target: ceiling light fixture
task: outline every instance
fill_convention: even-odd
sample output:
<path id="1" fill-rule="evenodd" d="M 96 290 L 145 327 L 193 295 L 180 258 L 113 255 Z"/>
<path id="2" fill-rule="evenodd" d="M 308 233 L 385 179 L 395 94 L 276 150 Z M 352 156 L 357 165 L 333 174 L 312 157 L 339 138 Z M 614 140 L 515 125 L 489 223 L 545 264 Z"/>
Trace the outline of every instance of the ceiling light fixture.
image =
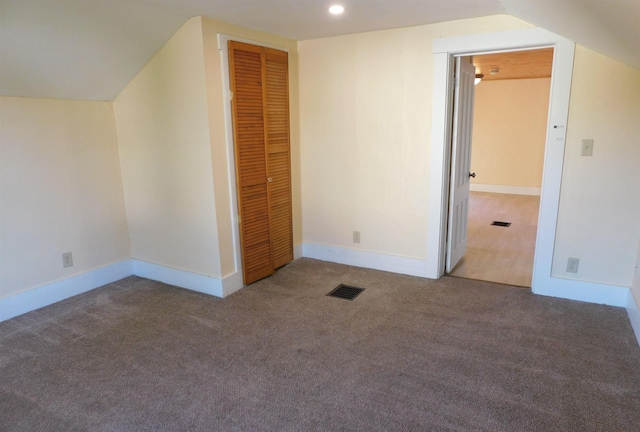
<path id="1" fill-rule="evenodd" d="M 476 74 L 475 76 L 474 85 L 475 85 L 479 84 L 484 76 L 483 74 Z"/>
<path id="2" fill-rule="evenodd" d="M 329 8 L 329 12 L 334 15 L 338 15 L 343 13 L 344 11 L 344 7 L 340 5 L 333 5 Z"/>

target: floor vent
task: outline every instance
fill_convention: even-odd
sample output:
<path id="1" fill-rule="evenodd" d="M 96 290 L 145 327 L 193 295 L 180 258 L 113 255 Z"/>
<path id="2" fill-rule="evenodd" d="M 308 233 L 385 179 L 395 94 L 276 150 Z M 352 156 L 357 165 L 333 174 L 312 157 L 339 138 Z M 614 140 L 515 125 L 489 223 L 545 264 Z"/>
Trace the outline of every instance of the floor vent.
<path id="1" fill-rule="evenodd" d="M 493 226 L 508 227 L 512 224 L 509 222 L 498 221 L 494 221 L 490 224 Z"/>
<path id="2" fill-rule="evenodd" d="M 347 285 L 341 284 L 337 286 L 337 287 L 327 294 L 327 296 L 335 297 L 344 299 L 349 300 L 353 300 L 365 289 Z"/>

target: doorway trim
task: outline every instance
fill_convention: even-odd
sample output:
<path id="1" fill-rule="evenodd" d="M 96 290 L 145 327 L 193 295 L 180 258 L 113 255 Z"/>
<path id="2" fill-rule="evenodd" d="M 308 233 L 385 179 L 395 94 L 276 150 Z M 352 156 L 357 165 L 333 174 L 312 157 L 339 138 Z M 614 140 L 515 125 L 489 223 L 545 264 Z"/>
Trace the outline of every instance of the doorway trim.
<path id="1" fill-rule="evenodd" d="M 430 190 L 427 235 L 427 276 L 433 278 L 440 278 L 444 273 L 446 242 L 446 229 L 448 206 L 449 170 L 451 142 L 451 98 L 453 85 L 452 74 L 453 60 L 455 56 L 485 54 L 495 52 L 553 47 L 554 51 L 541 197 L 534 260 L 532 291 L 537 294 L 625 307 L 628 299 L 629 288 L 554 277 L 552 277 L 552 268 L 560 195 L 575 46 L 573 42 L 541 28 L 529 29 L 436 39 L 433 43 L 434 73 L 433 79 L 432 138 L 430 169 Z"/>
<path id="2" fill-rule="evenodd" d="M 230 219 L 232 223 L 233 252 L 234 260 L 234 275 L 236 275 L 233 284 L 233 288 L 223 295 L 227 295 L 244 286 L 242 278 L 243 271 L 241 254 L 239 217 L 236 178 L 235 147 L 233 132 L 233 119 L 231 101 L 232 100 L 230 81 L 229 62 L 228 41 L 234 41 L 241 42 L 258 46 L 275 49 L 289 53 L 287 48 L 250 39 L 229 35 L 222 33 L 217 33 L 217 45 L 220 57 L 220 61 L 223 93 L 223 110 L 225 129 L 225 141 L 227 160 L 227 171 L 228 190 L 230 201 Z"/>
<path id="3" fill-rule="evenodd" d="M 550 275 L 560 190 L 573 63 L 574 43 L 544 30 L 538 28 L 495 33 L 438 39 L 433 42 L 434 64 L 434 86 L 432 130 L 431 187 L 434 195 L 430 198 L 429 237 L 439 240 L 429 242 L 428 254 L 437 258 L 429 261 L 430 265 L 429 273 L 435 277 L 444 275 L 447 203 L 447 193 L 449 186 L 449 156 L 451 147 L 449 127 L 451 120 L 451 94 L 453 85 L 451 74 L 454 57 L 465 55 L 475 55 L 493 52 L 553 47 L 554 51 L 545 151 L 539 221 L 534 262 L 534 281 L 539 272 L 544 271 Z"/>

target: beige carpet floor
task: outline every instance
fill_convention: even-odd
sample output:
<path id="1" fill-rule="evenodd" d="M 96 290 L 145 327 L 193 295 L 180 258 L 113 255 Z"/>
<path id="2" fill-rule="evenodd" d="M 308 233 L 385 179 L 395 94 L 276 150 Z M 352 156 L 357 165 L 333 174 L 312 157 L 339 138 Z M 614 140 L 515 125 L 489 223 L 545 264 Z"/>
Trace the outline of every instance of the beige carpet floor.
<path id="1" fill-rule="evenodd" d="M 640 351 L 624 309 L 537 296 L 521 288 L 449 277 L 435 281 L 302 258 L 224 300 L 133 276 L 0 324 L 0 431 L 637 431 L 640 424 Z M 326 296 L 339 282 L 362 287 L 366 290 L 352 302 Z"/>

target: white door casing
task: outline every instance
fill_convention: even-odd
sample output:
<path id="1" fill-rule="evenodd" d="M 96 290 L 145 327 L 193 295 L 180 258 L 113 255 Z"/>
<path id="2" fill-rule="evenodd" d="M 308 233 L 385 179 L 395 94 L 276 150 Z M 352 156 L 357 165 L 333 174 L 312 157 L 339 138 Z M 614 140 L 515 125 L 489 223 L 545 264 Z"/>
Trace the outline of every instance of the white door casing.
<path id="1" fill-rule="evenodd" d="M 465 58 L 459 57 L 456 60 L 456 68 L 453 113 L 453 124 L 451 150 L 451 175 L 447 232 L 446 272 L 451 272 L 466 252 L 469 203 L 470 175 L 474 98 L 475 66 Z"/>
<path id="2" fill-rule="evenodd" d="M 574 43 L 544 29 L 533 28 L 529 29 L 435 39 L 433 43 L 434 72 L 432 110 L 432 133 L 430 167 L 430 188 L 427 241 L 427 276 L 436 279 L 444 274 L 446 263 L 446 227 L 448 216 L 448 192 L 450 176 L 450 147 L 452 130 L 453 60 L 455 56 L 476 55 L 498 52 L 553 47 L 554 51 L 547 132 L 540 209 L 533 274 L 532 290 L 549 288 L 556 283 L 550 278 L 561 184 L 565 139 L 573 65 Z"/>
<path id="3" fill-rule="evenodd" d="M 618 306 L 624 305 L 628 294 L 628 288 L 553 277 L 551 276 L 560 194 L 575 45 L 572 41 L 540 28 L 518 30 L 443 38 L 433 41 L 433 72 L 432 132 L 430 166 L 430 188 L 427 240 L 426 276 L 436 279 L 443 275 L 445 270 L 447 207 L 449 175 L 449 149 L 451 130 L 451 95 L 453 91 L 452 70 L 454 56 L 487 54 L 488 53 L 550 47 L 554 47 L 554 55 L 541 196 L 532 285 L 532 292 L 539 294 Z"/>

